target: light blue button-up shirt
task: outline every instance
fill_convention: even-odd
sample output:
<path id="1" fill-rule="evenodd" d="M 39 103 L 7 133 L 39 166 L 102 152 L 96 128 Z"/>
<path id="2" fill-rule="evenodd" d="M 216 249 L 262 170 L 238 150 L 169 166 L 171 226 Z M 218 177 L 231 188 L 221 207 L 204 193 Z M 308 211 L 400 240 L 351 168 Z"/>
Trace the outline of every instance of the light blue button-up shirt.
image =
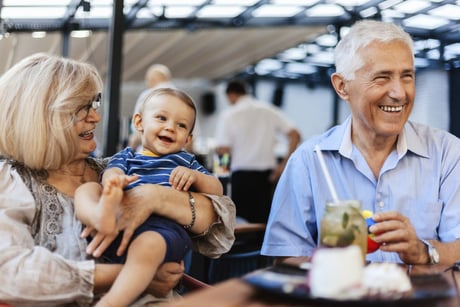
<path id="1" fill-rule="evenodd" d="M 357 199 L 362 201 L 362 208 L 374 212 L 397 211 L 408 217 L 413 225 L 419 238 L 439 240 L 445 242 L 460 239 L 460 139 L 444 131 L 408 121 L 399 137 L 396 149 L 390 153 L 376 179 L 360 151 L 351 143 L 351 118 L 349 117 L 343 124 L 332 128 L 326 132 L 303 143 L 292 155 L 278 183 L 274 197 L 261 254 L 272 256 L 310 256 L 318 243 L 320 222 L 324 212 L 326 202 L 332 199 L 327 183 L 314 148 L 318 144 L 322 152 L 339 199 Z M 367 255 L 367 260 L 373 261 L 402 262 L 397 254 L 378 251 Z"/>

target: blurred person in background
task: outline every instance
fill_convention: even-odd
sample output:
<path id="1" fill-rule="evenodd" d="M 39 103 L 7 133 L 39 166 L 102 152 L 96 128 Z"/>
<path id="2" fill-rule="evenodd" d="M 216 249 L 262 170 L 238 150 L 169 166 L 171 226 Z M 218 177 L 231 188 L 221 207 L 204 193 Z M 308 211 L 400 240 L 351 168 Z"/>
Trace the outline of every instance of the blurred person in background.
<path id="1" fill-rule="evenodd" d="M 226 89 L 226 95 L 231 106 L 220 115 L 217 126 L 215 138 L 216 142 L 216 151 L 218 155 L 230 154 L 230 159 L 231 185 L 231 197 L 235 203 L 237 210 L 237 216 L 254 223 L 266 223 L 270 209 L 275 184 L 280 176 L 290 155 L 297 147 L 301 138 L 300 133 L 296 128 L 280 110 L 270 104 L 259 101 L 249 94 L 246 83 L 242 80 L 235 79 L 228 82 Z M 278 164 L 275 149 L 279 133 L 288 139 L 288 149 L 282 160 Z"/>

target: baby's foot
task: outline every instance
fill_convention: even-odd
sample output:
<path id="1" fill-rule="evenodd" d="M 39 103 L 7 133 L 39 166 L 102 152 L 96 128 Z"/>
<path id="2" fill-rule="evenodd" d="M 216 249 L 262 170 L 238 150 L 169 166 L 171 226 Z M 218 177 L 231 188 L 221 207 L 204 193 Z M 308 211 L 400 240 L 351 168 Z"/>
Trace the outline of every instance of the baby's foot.
<path id="1" fill-rule="evenodd" d="M 116 226 L 117 214 L 123 195 L 123 182 L 118 178 L 111 179 L 104 185 L 101 196 L 98 203 L 96 211 L 97 226 L 96 229 L 100 232 L 104 234 L 113 234 L 116 230 Z"/>

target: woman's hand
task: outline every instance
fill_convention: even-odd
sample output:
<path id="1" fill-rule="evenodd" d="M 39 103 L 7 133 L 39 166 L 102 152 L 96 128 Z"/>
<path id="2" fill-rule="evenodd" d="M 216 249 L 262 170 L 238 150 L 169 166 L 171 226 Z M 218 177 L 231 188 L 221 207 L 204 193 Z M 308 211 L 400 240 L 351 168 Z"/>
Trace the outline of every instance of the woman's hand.
<path id="1" fill-rule="evenodd" d="M 159 267 L 155 276 L 153 280 L 147 288 L 147 292 L 148 292 L 156 297 L 164 297 L 178 284 L 184 273 L 184 265 L 183 260 L 181 263 L 177 263 L 173 262 L 164 263 Z"/>
<path id="2" fill-rule="evenodd" d="M 158 185 L 148 184 L 150 185 L 142 185 L 130 190 L 125 191 L 121 208 L 121 212 L 117 224 L 119 230 L 124 231 L 122 240 L 116 254 L 121 255 L 126 249 L 134 232 L 151 214 L 155 213 L 155 209 L 154 204 L 160 203 L 151 198 L 160 196 L 157 190 Z"/>
<path id="3" fill-rule="evenodd" d="M 80 237 L 85 238 L 91 236 L 92 238 L 86 249 L 87 254 L 91 255 L 96 258 L 100 257 L 105 250 L 117 236 L 117 233 L 112 234 L 108 235 L 105 235 L 99 232 L 94 228 L 90 226 L 86 226 L 82 232 Z"/>
<path id="4" fill-rule="evenodd" d="M 122 253 L 126 248 L 136 228 L 140 225 L 152 214 L 156 214 L 172 220 L 181 225 L 188 225 L 192 219 L 192 212 L 190 204 L 189 195 L 185 192 L 176 190 L 170 187 L 167 187 L 156 184 L 144 184 L 129 190 L 125 191 L 122 202 L 121 211 L 117 225 L 120 231 L 124 231 L 123 238 L 117 253 L 118 254 Z M 214 209 L 211 199 L 205 195 L 197 193 L 192 193 L 195 199 L 194 206 L 196 219 L 194 225 L 189 231 L 198 235 L 208 230 L 210 226 L 218 220 L 216 211 Z"/>

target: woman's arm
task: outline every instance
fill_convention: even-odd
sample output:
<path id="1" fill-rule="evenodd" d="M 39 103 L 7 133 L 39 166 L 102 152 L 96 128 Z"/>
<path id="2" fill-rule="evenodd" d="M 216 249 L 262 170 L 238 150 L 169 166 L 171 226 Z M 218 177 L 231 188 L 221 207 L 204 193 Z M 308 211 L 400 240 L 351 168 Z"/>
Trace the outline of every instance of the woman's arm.
<path id="1" fill-rule="evenodd" d="M 169 178 L 169 182 L 172 187 L 177 190 L 187 191 L 193 186 L 194 191 L 221 196 L 223 195 L 223 188 L 222 184 L 219 179 L 215 176 L 211 174 L 204 173 L 196 169 L 192 169 L 187 167 L 181 166 L 177 166 L 171 173 Z"/>
<path id="2" fill-rule="evenodd" d="M 184 226 L 192 223 L 192 207 L 194 207 L 195 214 L 195 219 L 193 225 L 189 230 L 191 233 L 200 235 L 200 239 L 194 241 L 200 241 L 201 245 L 209 243 L 205 250 L 211 249 L 208 251 L 198 250 L 206 255 L 210 254 L 215 257 L 228 251 L 233 243 L 234 239 L 235 216 L 236 212 L 234 204 L 231 199 L 225 196 L 215 196 L 192 193 L 194 201 L 194 206 L 187 192 L 178 191 L 171 188 L 153 184 L 139 186 L 126 192 L 123 202 L 124 206 L 122 216 L 120 219 L 120 229 L 124 229 L 124 237 L 120 248 L 125 249 L 134 230 L 151 214 L 156 214 L 171 219 Z"/>
<path id="3" fill-rule="evenodd" d="M 1 269 L 0 280 L 2 286 L 0 292 L 0 301 L 17 306 L 30 305 L 55 305 L 60 303 L 77 302 L 82 305 L 88 304 L 92 301 L 94 261 L 90 260 L 84 261 L 79 261 L 68 259 L 44 247 L 36 245 L 31 232 L 31 225 L 36 212 L 36 206 L 34 198 L 18 173 L 8 164 L 0 162 L 0 265 Z M 58 240 L 56 250 L 65 250 L 59 246 L 64 240 Z M 76 254 L 77 242 L 74 247 L 72 255 Z M 77 232 L 73 238 L 78 238 Z"/>

